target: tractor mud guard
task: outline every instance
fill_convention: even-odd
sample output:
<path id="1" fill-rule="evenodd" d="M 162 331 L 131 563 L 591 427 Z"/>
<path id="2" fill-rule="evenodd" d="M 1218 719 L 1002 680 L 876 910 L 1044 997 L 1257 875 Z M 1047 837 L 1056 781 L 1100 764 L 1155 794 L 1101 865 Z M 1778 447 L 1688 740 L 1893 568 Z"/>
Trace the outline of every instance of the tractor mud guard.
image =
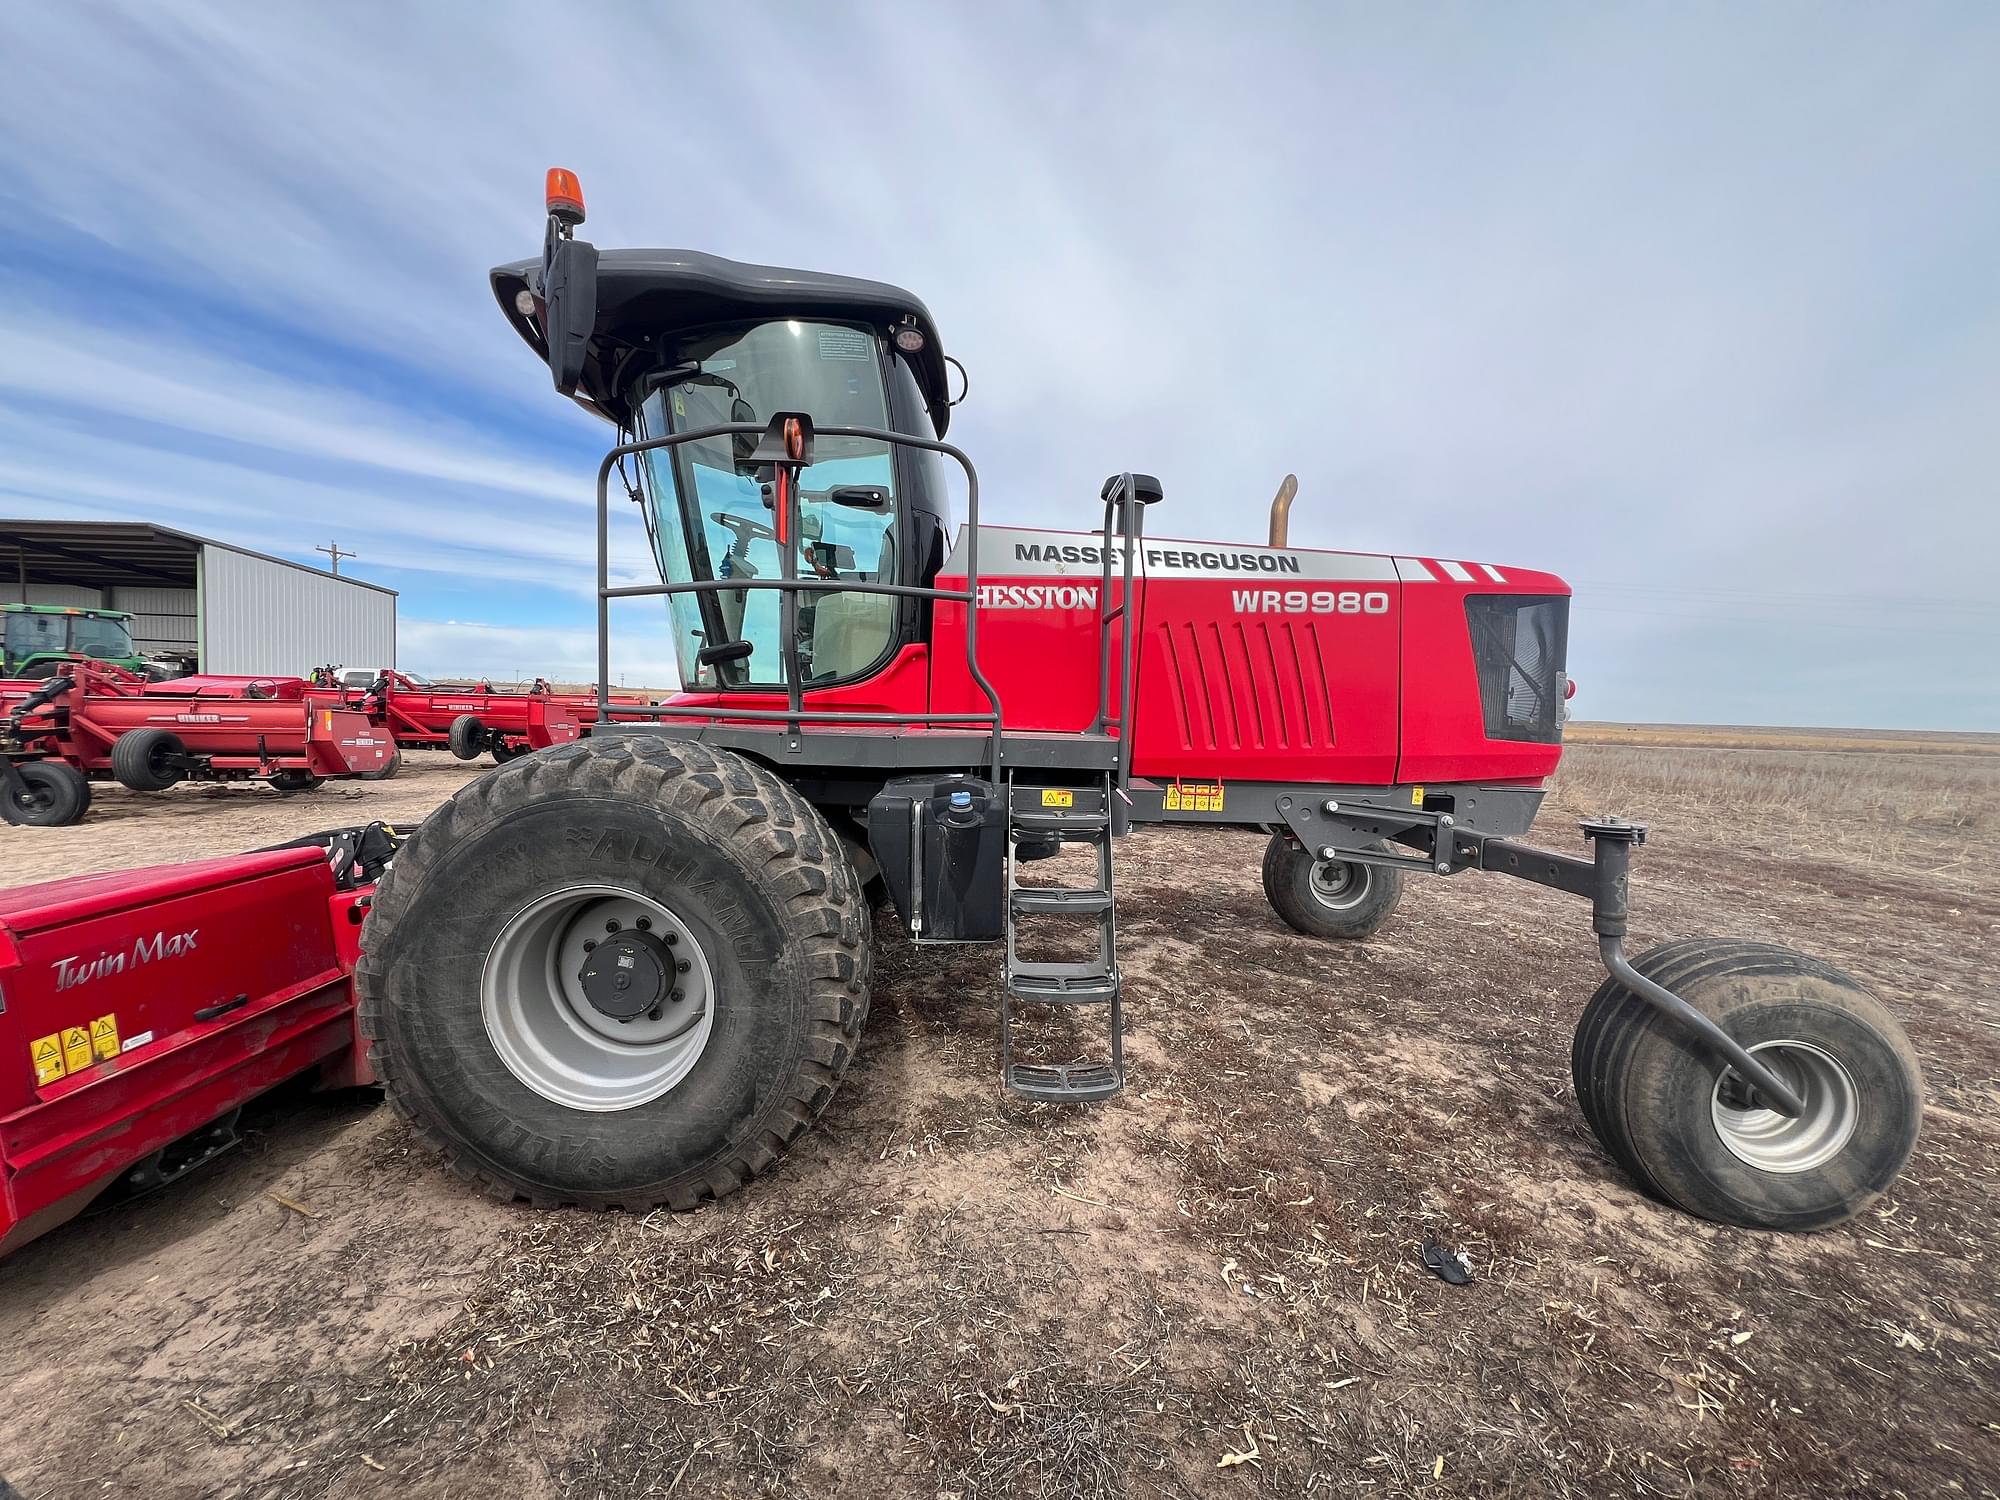
<path id="1" fill-rule="evenodd" d="M 1622 950 L 1628 927 L 1631 850 L 1646 839 L 1646 826 L 1615 818 L 1585 821 L 1580 825 L 1594 852 L 1590 859 L 1544 850 L 1459 825 L 1453 813 L 1415 808 L 1391 810 L 1367 804 L 1344 804 L 1336 798 L 1281 797 L 1279 807 L 1292 834 L 1320 857 L 1448 875 L 1475 868 L 1509 875 L 1592 900 L 1592 922 L 1606 969 L 1627 989 L 1686 1028 L 1722 1058 L 1777 1112 L 1796 1119 L 1805 1109 L 1797 1093 L 1717 1025 L 1685 1000 L 1633 969 Z M 1389 838 L 1415 850 L 1410 856 L 1353 847 L 1361 839 Z"/>

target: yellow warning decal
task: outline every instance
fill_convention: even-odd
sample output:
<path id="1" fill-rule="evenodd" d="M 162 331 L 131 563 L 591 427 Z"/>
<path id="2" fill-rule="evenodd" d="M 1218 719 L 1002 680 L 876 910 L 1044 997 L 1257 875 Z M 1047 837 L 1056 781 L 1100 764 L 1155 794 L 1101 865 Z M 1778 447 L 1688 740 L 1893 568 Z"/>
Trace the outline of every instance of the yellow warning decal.
<path id="1" fill-rule="evenodd" d="M 91 1025 L 91 1039 L 95 1058 L 99 1061 L 109 1060 L 119 1055 L 120 1045 L 116 1014 L 108 1014 L 95 1019 Z"/>
<path id="2" fill-rule="evenodd" d="M 30 1043 L 31 1058 L 38 1087 L 60 1079 L 65 1076 L 66 1071 L 61 1048 L 59 1034 L 49 1034 Z"/>
<path id="3" fill-rule="evenodd" d="M 90 1066 L 92 1061 L 92 1050 L 89 1030 L 82 1026 L 65 1027 L 61 1035 L 61 1041 L 64 1065 L 67 1072 L 74 1074 Z"/>
<path id="4" fill-rule="evenodd" d="M 1044 789 L 1041 794 L 1041 805 L 1045 807 L 1058 808 L 1068 808 L 1073 807 L 1074 796 L 1073 791 L 1065 789 Z"/>
<path id="5" fill-rule="evenodd" d="M 1166 811 L 1200 812 L 1223 812 L 1225 800 L 1225 786 L 1220 783 L 1186 783 L 1176 780 L 1170 784 L 1166 794 L 1165 807 Z"/>
<path id="6" fill-rule="evenodd" d="M 1424 799 L 1425 791 L 1423 786 L 1419 785 L 1412 788 L 1412 805 L 1421 808 Z"/>

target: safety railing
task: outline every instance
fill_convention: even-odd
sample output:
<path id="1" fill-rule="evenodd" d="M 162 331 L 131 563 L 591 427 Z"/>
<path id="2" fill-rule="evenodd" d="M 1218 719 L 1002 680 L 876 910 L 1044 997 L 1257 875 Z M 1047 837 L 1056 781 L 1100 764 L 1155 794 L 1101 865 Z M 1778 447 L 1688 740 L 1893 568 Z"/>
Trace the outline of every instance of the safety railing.
<path id="1" fill-rule="evenodd" d="M 1090 730 L 1097 734 L 1117 730 L 1117 759 L 1114 789 L 1119 805 L 1111 810 L 1115 828 L 1122 832 L 1128 820 L 1132 736 L 1126 721 L 1131 711 L 1133 666 L 1136 634 L 1131 613 L 1136 559 L 1142 538 L 1144 504 L 1137 495 L 1134 474 L 1127 471 L 1105 485 L 1102 558 L 1102 577 L 1098 623 L 1100 654 L 1098 709 Z M 1112 624 L 1124 621 L 1120 637 L 1120 661 L 1115 715 L 1112 710 L 1111 689 Z M 1122 567 L 1122 585 L 1116 605 L 1111 603 L 1114 551 Z"/>
<path id="2" fill-rule="evenodd" d="M 786 707 L 738 708 L 699 704 L 618 705 L 619 718 L 683 718 L 781 724 L 794 731 L 804 724 L 987 725 L 991 736 L 988 755 L 992 780 L 1002 777 L 1003 723 L 1000 700 L 979 665 L 977 653 L 979 512 L 977 474 L 968 456 L 950 444 L 876 428 L 834 427 L 812 429 L 812 437 L 858 438 L 941 453 L 959 464 L 967 480 L 966 579 L 962 590 L 857 580 L 798 577 L 795 547 L 781 545 L 781 578 L 718 579 L 613 587 L 610 583 L 609 477 L 623 458 L 720 437 L 766 433 L 799 413 L 779 415 L 769 423 L 727 423 L 615 446 L 603 457 L 597 478 L 598 723 L 611 723 L 609 607 L 613 599 L 760 589 L 780 592 L 780 652 L 787 697 Z M 965 646 L 968 675 L 989 704 L 986 712 L 899 711 L 806 709 L 799 651 L 798 604 L 802 593 L 864 593 L 962 603 L 966 606 Z M 785 538 L 798 537 L 799 486 L 792 482 L 775 486 L 774 505 L 784 507 L 776 529 Z"/>

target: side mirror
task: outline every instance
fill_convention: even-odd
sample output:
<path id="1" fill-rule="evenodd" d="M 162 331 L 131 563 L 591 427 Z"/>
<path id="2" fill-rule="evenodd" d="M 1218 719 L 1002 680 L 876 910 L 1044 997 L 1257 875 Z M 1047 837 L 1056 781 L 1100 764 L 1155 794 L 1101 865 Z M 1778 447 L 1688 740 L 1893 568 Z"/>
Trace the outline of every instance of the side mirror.
<path id="1" fill-rule="evenodd" d="M 705 667 L 744 660 L 753 654 L 754 644 L 747 640 L 732 640 L 701 648 L 697 653 L 697 663 Z"/>
<path id="2" fill-rule="evenodd" d="M 593 333 L 596 320 L 598 252 L 593 243 L 559 236 L 552 216 L 545 242 L 542 282 L 547 359 L 556 390 L 565 396 L 573 394 L 582 376 L 589 341 Z"/>
<path id="3" fill-rule="evenodd" d="M 886 511 L 891 503 L 888 489 L 878 486 L 850 486 L 837 486 L 828 492 L 827 498 L 830 503 L 850 508 L 874 511 Z"/>
<path id="4" fill-rule="evenodd" d="M 732 435 L 732 446 L 737 464 L 748 464 L 756 446 L 758 435 L 753 433 L 737 433 Z M 730 418 L 733 423 L 751 423 L 757 420 L 754 408 L 740 395 L 732 400 Z"/>

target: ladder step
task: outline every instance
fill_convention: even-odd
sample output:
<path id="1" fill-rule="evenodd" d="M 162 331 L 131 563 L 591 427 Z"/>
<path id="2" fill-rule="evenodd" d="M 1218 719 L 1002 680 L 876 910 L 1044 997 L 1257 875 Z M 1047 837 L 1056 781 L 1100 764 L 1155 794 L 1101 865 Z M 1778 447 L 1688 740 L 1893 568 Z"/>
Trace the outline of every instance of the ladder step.
<path id="1" fill-rule="evenodd" d="M 1116 1063 L 1097 1063 L 1058 1065 L 1011 1064 L 1004 1080 L 1011 1090 L 1029 1099 L 1047 1102 L 1088 1102 L 1108 1098 L 1123 1087 L 1122 1070 Z"/>
<path id="2" fill-rule="evenodd" d="M 1018 963 L 1005 976 L 1006 989 L 1023 1000 L 1055 1004 L 1083 1004 L 1108 1002 L 1118 995 L 1121 983 L 1116 973 L 1065 973 L 1033 972 L 1037 970 L 1079 969 L 1085 966 L 1049 964 L 1037 965 Z"/>
<path id="3" fill-rule="evenodd" d="M 1016 811 L 1012 814 L 1010 832 L 1055 832 L 1065 834 L 1081 834 L 1102 831 L 1109 826 L 1108 816 L 1103 812 L 1045 811 Z"/>
<path id="4" fill-rule="evenodd" d="M 1017 915 L 1071 914 L 1080 915 L 1100 915 L 1112 909 L 1113 899 L 1109 892 L 1099 889 L 1045 888 L 1024 887 L 1013 890 L 1011 898 L 1012 910 Z"/>

